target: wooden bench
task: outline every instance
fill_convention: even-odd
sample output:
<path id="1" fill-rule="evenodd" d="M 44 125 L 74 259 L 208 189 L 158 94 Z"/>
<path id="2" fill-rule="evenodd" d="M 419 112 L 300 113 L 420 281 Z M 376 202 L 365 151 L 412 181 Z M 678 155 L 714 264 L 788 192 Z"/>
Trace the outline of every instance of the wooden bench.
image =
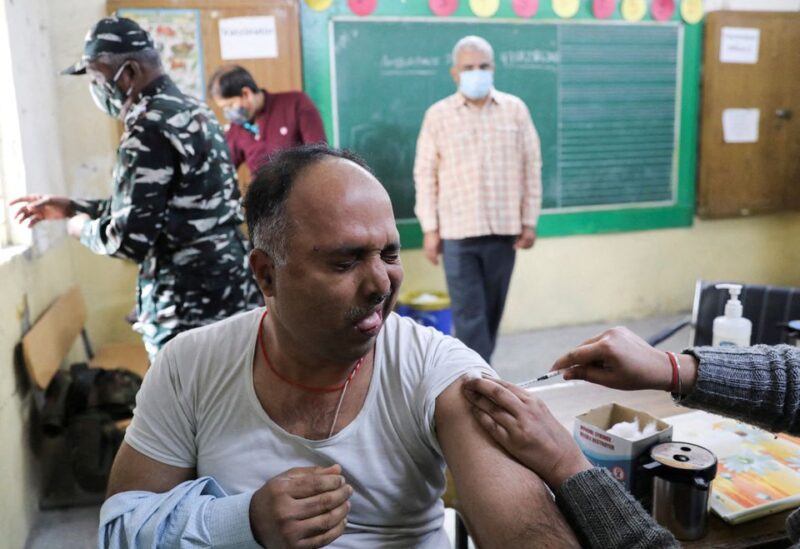
<path id="1" fill-rule="evenodd" d="M 22 339 L 22 347 L 25 366 L 32 383 L 37 389 L 45 390 L 72 347 L 78 335 L 82 336 L 84 347 L 90 367 L 108 369 L 125 368 L 143 377 L 149 366 L 149 359 L 142 343 L 132 344 L 122 343 L 103 346 L 94 353 L 85 328 L 87 317 L 86 305 L 79 286 L 75 286 L 66 293 L 57 299 L 40 317 Z"/>

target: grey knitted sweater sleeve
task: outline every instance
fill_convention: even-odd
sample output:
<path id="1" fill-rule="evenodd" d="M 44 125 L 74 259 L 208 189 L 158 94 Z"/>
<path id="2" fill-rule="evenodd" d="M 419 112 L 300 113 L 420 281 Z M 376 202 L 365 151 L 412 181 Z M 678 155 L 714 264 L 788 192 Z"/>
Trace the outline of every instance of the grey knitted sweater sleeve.
<path id="1" fill-rule="evenodd" d="M 785 432 L 795 435 L 800 434 L 800 348 L 786 345 L 770 346 L 759 345 L 747 348 L 727 347 L 700 347 L 687 350 L 698 359 L 699 366 L 694 391 L 681 400 L 681 404 L 735 418 L 761 427 L 772 432 Z M 787 518 L 786 525 L 788 536 L 793 543 L 800 541 L 800 512 L 796 511 Z"/>
<path id="2" fill-rule="evenodd" d="M 687 351 L 698 359 L 699 365 L 696 382 L 693 392 L 682 399 L 681 404 L 689 407 L 701 409 L 742 420 L 773 432 L 787 432 L 791 434 L 800 434 L 800 348 L 786 345 L 772 346 L 759 345 L 747 348 L 729 347 L 698 347 Z"/>
<path id="3" fill-rule="evenodd" d="M 582 547 L 601 549 L 667 549 L 680 548 L 680 545 L 669 531 L 658 525 L 654 520 L 625 488 L 604 468 L 594 468 L 574 475 L 565 481 L 555 492 L 557 505 L 580 538 Z"/>

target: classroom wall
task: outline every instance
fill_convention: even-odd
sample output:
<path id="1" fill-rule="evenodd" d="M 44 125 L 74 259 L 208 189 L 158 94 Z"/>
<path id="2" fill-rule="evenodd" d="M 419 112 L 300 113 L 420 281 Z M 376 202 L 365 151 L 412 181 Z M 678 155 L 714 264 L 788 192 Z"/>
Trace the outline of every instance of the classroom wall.
<path id="1" fill-rule="evenodd" d="M 605 319 L 617 320 L 688 309 L 695 278 L 746 280 L 750 282 L 800 285 L 800 247 L 785 245 L 800 241 L 800 214 L 719 221 L 697 221 L 692 228 L 617 234 L 542 239 L 532 251 L 520 253 L 503 328 L 504 332 Z M 109 176 L 117 139 L 115 123 L 95 108 L 88 94 L 86 78 L 58 76 L 58 71 L 78 59 L 86 29 L 106 12 L 104 0 L 2 0 L 0 39 L 11 45 L 19 139 L 21 154 L 17 172 L 28 190 L 67 193 L 76 196 L 108 196 Z M 29 441 L 31 398 L 25 375 L 13 364 L 13 352 L 23 330 L 25 304 L 34 320 L 54 299 L 78 281 L 89 301 L 89 331 L 96 343 L 137 339 L 121 318 L 134 303 L 135 266 L 92 255 L 80 245 L 64 237 L 63 224 L 53 224 L 34 233 L 33 246 L 24 254 L 4 250 L 0 255 L 0 316 L 3 320 L 0 331 L 0 424 L 0 481 L 4 497 L 0 499 L 0 531 L 8 547 L 21 547 L 35 517 L 39 487 L 36 456 Z M 407 288 L 444 288 L 442 271 L 426 263 L 418 250 L 403 253 Z M 800 10 L 800 0 L 707 0 L 708 9 Z"/>
<path id="2" fill-rule="evenodd" d="M 17 254 L 12 258 L 4 257 L 0 266 L 0 316 L 3 320 L 0 332 L 0 417 L 0 482 L 3 496 L 0 500 L 0 530 L 2 534 L 1 547 L 23 547 L 29 530 L 35 519 L 41 486 L 40 458 L 34 448 L 37 444 L 32 416 L 33 398 L 25 371 L 14 360 L 15 347 L 22 337 L 26 302 L 31 319 L 38 317 L 55 298 L 69 288 L 75 281 L 71 255 L 67 242 L 63 240 L 36 259 Z"/>
<path id="3" fill-rule="evenodd" d="M 716 222 L 696 222 L 693 228 L 607 235 L 542 239 L 532 251 L 520 254 L 502 330 L 508 332 L 583 321 L 618 320 L 683 310 L 689 307 L 688 298 L 695 278 L 738 278 L 752 282 L 799 284 L 800 277 L 782 257 L 792 257 L 792 252 L 765 257 L 758 267 L 742 265 L 731 256 L 689 265 L 683 260 L 659 268 L 658 278 L 665 286 L 659 291 L 646 290 L 638 282 L 638 274 L 649 259 L 649 246 L 667 250 L 686 249 L 690 254 L 707 258 L 703 250 L 708 239 L 723 247 L 735 246 L 741 239 L 730 235 L 748 234 L 754 250 L 770 249 L 777 238 L 797 234 L 799 221 L 793 216 L 768 217 Z M 76 196 L 108 196 L 108 182 L 117 136 L 115 123 L 98 111 L 92 103 L 83 78 L 58 77 L 55 82 L 60 113 L 59 129 L 65 186 Z M 135 269 L 131 264 L 95 256 L 79 246 L 72 245 L 77 275 L 90 302 L 89 329 L 98 343 L 123 339 L 133 341 L 137 337 L 121 319 L 133 304 Z M 52 19 L 60 23 L 49 28 L 55 66 L 60 69 L 73 61 L 80 53 L 84 30 L 105 13 L 104 0 L 83 0 L 68 3 L 47 0 Z M 442 270 L 428 265 L 417 250 L 408 250 L 402 255 L 407 268 L 406 289 L 444 289 Z M 594 297 L 560 301 L 580 289 L 597 285 L 595 276 L 576 266 L 570 266 L 568 275 L 564 269 L 574 257 L 591 258 L 590 264 L 602 264 L 614 258 L 606 272 L 617 265 L 622 274 L 616 272 L 615 281 Z M 800 0 L 706 0 L 707 9 L 770 10 L 800 10 Z M 615 290 L 624 284 L 624 292 Z"/>
<path id="4" fill-rule="evenodd" d="M 792 244 L 800 241 L 800 214 L 785 214 L 742 219 L 715 221 L 696 221 L 692 228 L 541 239 L 532 250 L 519 252 L 501 330 L 506 333 L 555 326 L 606 321 L 622 323 L 626 320 L 691 310 L 695 280 L 728 280 L 767 284 L 800 286 L 800 247 Z M 404 289 L 445 289 L 442 269 L 431 266 L 417 250 L 402 253 L 406 274 Z"/>
<path id="5" fill-rule="evenodd" d="M 59 71 L 79 58 L 86 29 L 105 12 L 103 1 L 61 2 L 54 0 L 3 0 L 0 6 L 0 52 L 4 74 L 15 77 L 0 83 L 3 115 L 1 176 L 10 198 L 26 192 L 102 197 L 110 192 L 108 181 L 117 137 L 113 121 L 99 112 L 90 99 L 85 78 L 71 78 L 59 75 Z M 0 365 L 0 448 L 0 486 L 4 487 L 0 505 L 1 546 L 23 547 L 31 526 L 36 518 L 42 478 L 33 421 L 33 398 L 25 371 L 14 360 L 14 353 L 28 321 L 34 321 L 57 297 L 79 282 L 89 303 L 89 332 L 96 343 L 137 339 L 123 319 L 134 300 L 135 266 L 92 255 L 80 244 L 66 237 L 64 223 L 45 223 L 32 230 L 15 231 L 20 246 L 0 250 L 0 319 Z M 76 347 L 68 359 L 77 360 L 83 356 Z"/>
<path id="6" fill-rule="evenodd" d="M 88 78 L 79 76 L 66 76 L 58 75 L 54 81 L 60 117 L 59 138 L 63 167 L 61 177 L 70 196 L 106 199 L 112 192 L 110 177 L 119 136 L 117 123 L 98 109 L 93 102 L 88 91 Z M 96 344 L 122 341 L 135 342 L 141 340 L 124 319 L 135 303 L 136 266 L 132 263 L 96 255 L 77 243 L 71 244 L 76 272 L 88 304 L 88 332 Z M 52 49 L 53 69 L 56 73 L 79 59 L 82 53 L 83 39 L 87 31 L 97 20 L 106 15 L 105 2 L 101 0 L 83 0 L 67 2 L 47 0 L 51 19 L 59 22 L 49 27 Z"/>
<path id="7" fill-rule="evenodd" d="M 26 318 L 35 319 L 60 294 L 76 282 L 69 245 L 63 238 L 63 223 L 37 229 L 32 242 L 26 230 L 25 245 L 0 250 L 0 316 L 3 320 L 0 326 L 0 448 L 0 483 L 3 493 L 0 503 L 0 529 L 3 547 L 22 547 L 35 517 L 40 486 L 39 463 L 32 426 L 32 396 L 25 372 L 14 360 L 15 348 L 21 337 Z M 14 196 L 25 190 L 32 192 L 64 192 L 58 130 L 59 117 L 51 55 L 47 4 L 44 0 L 4 1 L 0 5 L 0 53 L 4 76 L 15 75 L 1 83 L 3 156 L 0 162 L 0 173 L 7 191 Z"/>
<path id="8" fill-rule="evenodd" d="M 734 11 L 796 11 L 800 10 L 800 0 L 705 0 L 704 6 L 707 11 L 729 10 Z"/>

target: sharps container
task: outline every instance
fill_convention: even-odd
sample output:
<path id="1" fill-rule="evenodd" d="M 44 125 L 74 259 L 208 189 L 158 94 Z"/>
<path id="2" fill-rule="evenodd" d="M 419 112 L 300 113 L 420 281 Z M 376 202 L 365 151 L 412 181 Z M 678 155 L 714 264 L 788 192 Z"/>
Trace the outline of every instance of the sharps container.
<path id="1" fill-rule="evenodd" d="M 698 445 L 680 442 L 665 442 L 653 446 L 650 452 L 651 462 L 644 465 L 644 469 L 650 472 L 653 478 L 652 493 L 652 512 L 656 522 L 668 529 L 680 540 L 695 540 L 704 536 L 707 528 L 707 519 L 711 481 L 715 478 L 717 469 L 717 458 L 712 452 Z"/>
<path id="2" fill-rule="evenodd" d="M 420 324 L 432 327 L 447 335 L 452 334 L 452 317 L 451 302 L 449 296 L 446 292 L 434 291 L 412 291 L 401 294 L 398 301 L 397 314 L 410 317 Z"/>

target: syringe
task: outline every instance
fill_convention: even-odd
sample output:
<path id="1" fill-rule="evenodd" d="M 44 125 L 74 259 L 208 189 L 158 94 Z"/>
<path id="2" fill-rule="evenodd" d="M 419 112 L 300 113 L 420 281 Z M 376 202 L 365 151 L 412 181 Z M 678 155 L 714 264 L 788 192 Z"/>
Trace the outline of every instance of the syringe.
<path id="1" fill-rule="evenodd" d="M 553 371 L 546 374 L 530 380 L 523 382 L 517 384 L 517 386 L 524 389 L 529 387 L 539 382 L 544 381 L 563 374 L 565 372 L 579 366 L 578 364 L 574 364 L 574 365 L 558 370 Z"/>

